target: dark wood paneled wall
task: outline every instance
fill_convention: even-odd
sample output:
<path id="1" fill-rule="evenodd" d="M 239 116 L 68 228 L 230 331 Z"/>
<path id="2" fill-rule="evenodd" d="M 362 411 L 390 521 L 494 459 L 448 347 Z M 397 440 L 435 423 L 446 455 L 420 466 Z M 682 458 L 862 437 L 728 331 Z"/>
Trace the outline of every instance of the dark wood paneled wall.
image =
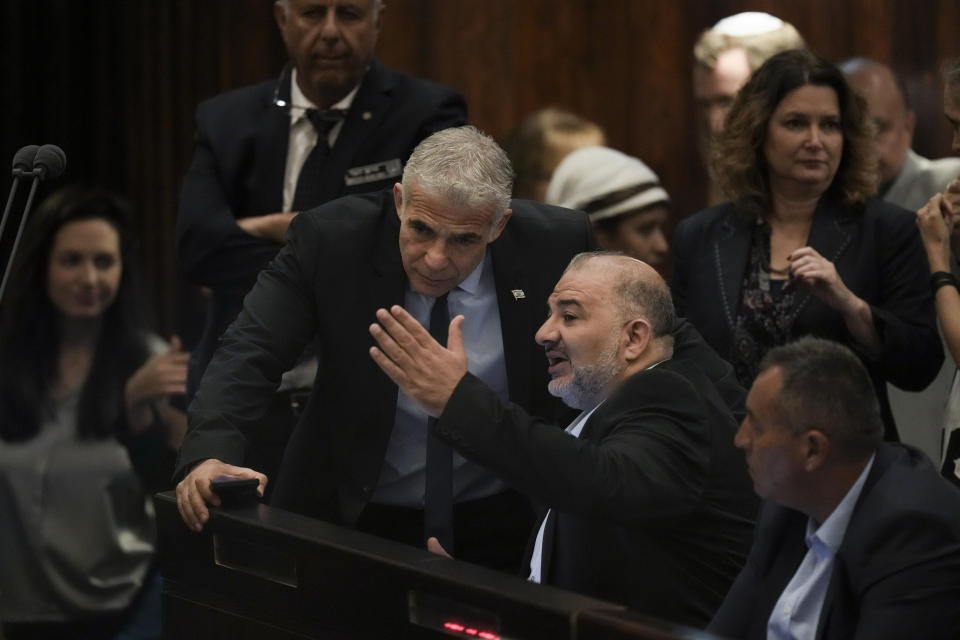
<path id="1" fill-rule="evenodd" d="M 687 215 L 703 203 L 704 172 L 696 153 L 690 83 L 692 45 L 700 31 L 724 16 L 744 10 L 767 10 L 795 24 L 814 50 L 835 61 L 860 53 L 892 64 L 904 76 L 921 117 L 914 146 L 926 156 L 949 154 L 948 130 L 940 113 L 939 66 L 960 52 L 960 1 L 946 0 L 384 0 L 388 7 L 378 53 L 385 64 L 457 87 L 468 97 L 471 121 L 501 140 L 525 114 L 548 105 L 567 107 L 605 126 L 611 145 L 642 158 L 656 170 L 675 199 L 677 216 Z M 170 333 L 185 323 L 183 308 L 193 306 L 176 274 L 173 229 L 180 179 L 191 157 L 193 108 L 199 99 L 277 74 L 285 59 L 268 0 L 8 0 L 0 6 L 0 52 L 4 66 L 0 126 L 0 161 L 23 144 L 53 142 L 67 150 L 70 168 L 66 179 L 102 184 L 126 194 L 137 208 L 145 293 L 160 331 Z"/>

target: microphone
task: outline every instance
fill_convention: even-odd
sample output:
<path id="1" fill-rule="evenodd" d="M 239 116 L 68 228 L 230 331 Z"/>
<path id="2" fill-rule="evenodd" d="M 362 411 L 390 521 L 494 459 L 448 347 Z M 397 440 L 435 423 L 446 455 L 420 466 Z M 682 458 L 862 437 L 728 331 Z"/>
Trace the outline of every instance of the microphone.
<path id="1" fill-rule="evenodd" d="M 33 161 L 33 165 L 34 174 L 39 176 L 39 180 L 50 179 L 55 179 L 62 175 L 66 167 L 66 158 L 65 154 L 61 148 L 52 144 L 46 144 L 39 147 Z"/>
<path id="2" fill-rule="evenodd" d="M 54 179 L 62 175 L 66 167 L 66 156 L 61 148 L 52 144 L 39 145 L 27 145 L 17 151 L 13 160 L 13 182 L 8 200 L 0 226 L 0 239 L 1 239 L 18 183 L 21 178 L 33 176 L 33 180 L 23 213 L 0 284 L 0 302 L 5 290 L 17 249 L 23 233 L 38 185 L 44 179 Z"/>
<path id="3" fill-rule="evenodd" d="M 37 145 L 26 145 L 17 151 L 13 159 L 13 176 L 18 177 L 30 171 L 33 166 L 35 157 L 40 147 Z"/>

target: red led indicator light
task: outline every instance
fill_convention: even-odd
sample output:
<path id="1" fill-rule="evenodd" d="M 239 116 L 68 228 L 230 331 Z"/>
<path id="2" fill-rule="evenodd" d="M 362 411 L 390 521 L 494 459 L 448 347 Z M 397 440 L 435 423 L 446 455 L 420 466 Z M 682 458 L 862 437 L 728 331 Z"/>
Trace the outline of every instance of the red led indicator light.
<path id="1" fill-rule="evenodd" d="M 481 631 L 475 628 L 469 628 L 456 622 L 448 621 L 443 624 L 444 629 L 468 636 L 481 638 L 484 640 L 500 640 L 500 636 L 488 631 Z"/>

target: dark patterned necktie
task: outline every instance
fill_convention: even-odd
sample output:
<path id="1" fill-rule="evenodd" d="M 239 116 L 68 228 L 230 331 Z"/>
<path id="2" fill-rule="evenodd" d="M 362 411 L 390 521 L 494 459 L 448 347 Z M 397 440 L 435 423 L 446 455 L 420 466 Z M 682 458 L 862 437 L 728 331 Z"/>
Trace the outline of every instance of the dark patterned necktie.
<path id="1" fill-rule="evenodd" d="M 432 435 L 431 429 L 438 419 L 429 416 L 427 423 L 428 432 L 425 474 L 424 513 L 424 540 L 432 536 L 437 538 L 446 551 L 452 555 L 454 551 L 453 528 L 452 450 Z M 430 316 L 429 330 L 433 338 L 446 347 L 449 321 L 449 316 L 446 293 L 435 300 Z"/>
<path id="2" fill-rule="evenodd" d="M 302 211 L 322 204 L 320 189 L 320 178 L 323 171 L 325 162 L 330 153 L 329 135 L 334 126 L 346 117 L 346 111 L 330 109 L 328 110 L 306 109 L 305 114 L 317 132 L 317 143 L 308 155 L 299 174 L 293 202 L 291 209 L 295 211 Z"/>

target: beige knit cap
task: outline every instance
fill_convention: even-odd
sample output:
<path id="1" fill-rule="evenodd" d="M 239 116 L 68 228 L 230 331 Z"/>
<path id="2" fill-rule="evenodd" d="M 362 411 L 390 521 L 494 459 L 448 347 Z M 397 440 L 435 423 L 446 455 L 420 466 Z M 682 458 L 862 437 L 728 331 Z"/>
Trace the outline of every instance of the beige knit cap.
<path id="1" fill-rule="evenodd" d="M 554 171 L 546 195 L 546 203 L 584 211 L 593 222 L 660 203 L 669 204 L 669 196 L 662 187 L 656 174 L 640 160 L 613 149 L 605 147 L 586 147 L 574 151 L 567 155 Z"/>

